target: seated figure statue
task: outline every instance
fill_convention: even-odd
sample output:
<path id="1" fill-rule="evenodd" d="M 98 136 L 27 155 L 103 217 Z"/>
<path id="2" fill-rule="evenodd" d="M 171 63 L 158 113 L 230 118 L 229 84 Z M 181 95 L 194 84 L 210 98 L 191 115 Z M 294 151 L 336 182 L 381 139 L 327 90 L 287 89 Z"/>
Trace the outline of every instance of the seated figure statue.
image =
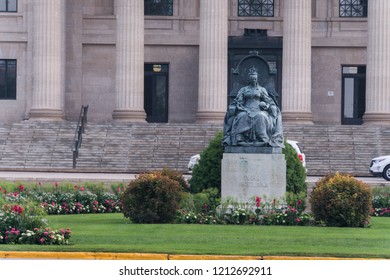
<path id="1" fill-rule="evenodd" d="M 234 101 L 230 104 L 225 117 L 224 126 L 224 133 L 223 144 L 226 146 L 249 146 L 272 147 L 284 147 L 283 129 L 281 119 L 281 113 L 274 96 L 269 94 L 266 89 L 258 84 L 258 75 L 256 67 L 249 68 L 248 78 L 249 84 L 241 88 L 238 92 Z"/>

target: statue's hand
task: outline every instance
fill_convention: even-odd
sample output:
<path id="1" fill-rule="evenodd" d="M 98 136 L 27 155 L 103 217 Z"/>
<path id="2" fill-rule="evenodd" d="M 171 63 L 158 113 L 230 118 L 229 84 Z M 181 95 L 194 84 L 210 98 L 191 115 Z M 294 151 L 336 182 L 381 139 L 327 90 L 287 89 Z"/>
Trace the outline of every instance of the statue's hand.
<path id="1" fill-rule="evenodd" d="M 261 110 L 268 110 L 269 106 L 270 105 L 268 105 L 264 102 L 263 101 L 259 103 L 259 106 Z"/>

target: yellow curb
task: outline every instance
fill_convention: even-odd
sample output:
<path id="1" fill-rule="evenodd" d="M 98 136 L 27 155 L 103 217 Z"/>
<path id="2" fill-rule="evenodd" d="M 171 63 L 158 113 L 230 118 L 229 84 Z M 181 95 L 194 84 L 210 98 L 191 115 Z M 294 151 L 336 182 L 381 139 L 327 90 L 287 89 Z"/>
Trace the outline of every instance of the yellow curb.
<path id="1" fill-rule="evenodd" d="M 165 254 L 127 253 L 104 253 L 82 252 L 0 252 L 0 258 L 7 259 L 23 258 L 32 259 L 58 259 L 93 260 L 167 260 L 169 255 Z"/>
<path id="2" fill-rule="evenodd" d="M 328 257 L 309 257 L 291 256 L 265 256 L 264 255 L 263 260 L 363 260 L 363 258 L 346 258 Z"/>
<path id="3" fill-rule="evenodd" d="M 224 255 L 169 255 L 169 260 L 262 260 L 262 256 L 244 256 Z"/>
<path id="4" fill-rule="evenodd" d="M 52 259 L 75 260 L 379 260 L 380 258 L 373 259 L 361 258 L 348 258 L 326 257 L 311 257 L 289 256 L 251 256 L 229 255 L 206 255 L 164 254 L 142 253 L 126 253 L 82 252 L 38 252 L 0 251 L 0 259 Z"/>

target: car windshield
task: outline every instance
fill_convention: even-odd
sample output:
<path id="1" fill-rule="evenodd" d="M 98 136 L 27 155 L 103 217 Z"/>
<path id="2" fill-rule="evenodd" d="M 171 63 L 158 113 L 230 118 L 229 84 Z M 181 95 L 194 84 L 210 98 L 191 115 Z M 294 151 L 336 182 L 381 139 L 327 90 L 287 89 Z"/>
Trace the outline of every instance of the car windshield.
<path id="1" fill-rule="evenodd" d="M 300 143 L 296 143 L 296 144 L 301 152 L 303 151 L 303 150 Z"/>

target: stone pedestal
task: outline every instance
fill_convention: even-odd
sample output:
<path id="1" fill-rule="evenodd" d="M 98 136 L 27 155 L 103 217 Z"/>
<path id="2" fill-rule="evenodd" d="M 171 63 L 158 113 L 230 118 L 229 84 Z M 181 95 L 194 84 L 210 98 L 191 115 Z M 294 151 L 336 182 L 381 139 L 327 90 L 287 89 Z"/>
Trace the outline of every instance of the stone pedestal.
<path id="1" fill-rule="evenodd" d="M 235 201 L 244 203 L 251 201 L 253 197 L 257 196 L 262 197 L 266 196 L 269 199 L 279 199 L 285 195 L 286 191 L 286 161 L 284 155 L 280 153 L 276 154 L 254 153 L 224 153 L 222 161 L 222 184 L 221 197 L 223 201 L 231 197 Z"/>

